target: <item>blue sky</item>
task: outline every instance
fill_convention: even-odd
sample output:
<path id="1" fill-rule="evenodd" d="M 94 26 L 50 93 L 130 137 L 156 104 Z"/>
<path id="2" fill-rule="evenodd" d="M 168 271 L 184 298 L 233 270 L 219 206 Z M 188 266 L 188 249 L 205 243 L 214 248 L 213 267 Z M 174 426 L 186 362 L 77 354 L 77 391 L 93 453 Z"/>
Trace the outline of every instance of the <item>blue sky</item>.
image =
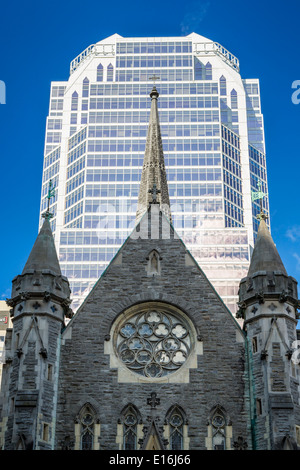
<path id="1" fill-rule="evenodd" d="M 68 79 L 70 61 L 88 46 L 115 33 L 125 37 L 178 36 L 195 32 L 221 44 L 239 58 L 242 78 L 259 78 L 265 126 L 272 235 L 289 274 L 300 280 L 300 213 L 299 209 L 300 167 L 300 105 L 292 103 L 292 83 L 300 78 L 300 63 L 299 30 L 300 2 L 296 0 L 283 2 L 260 1 L 242 2 L 238 0 L 215 0 L 193 1 L 164 0 L 160 2 L 122 1 L 107 2 L 85 0 L 85 2 L 53 0 L 49 2 L 29 0 L 25 2 L 18 1 L 2 2 L 0 18 L 0 38 L 1 50 L 0 79 L 6 84 L 6 104 L 0 104 L 0 133 L 1 183 L 0 187 L 1 217 L 0 244 L 1 248 L 0 299 L 10 298 L 11 280 L 21 272 L 37 235 L 43 156 L 45 125 L 48 112 L 50 81 Z"/>

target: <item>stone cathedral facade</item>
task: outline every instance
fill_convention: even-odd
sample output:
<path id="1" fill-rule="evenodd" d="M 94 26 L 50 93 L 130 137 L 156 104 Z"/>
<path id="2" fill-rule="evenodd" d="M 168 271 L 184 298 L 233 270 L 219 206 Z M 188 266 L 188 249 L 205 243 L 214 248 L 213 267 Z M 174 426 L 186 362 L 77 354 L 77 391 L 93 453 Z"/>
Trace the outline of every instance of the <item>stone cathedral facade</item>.
<path id="1" fill-rule="evenodd" d="M 62 276 L 47 213 L 44 222 L 22 273 L 13 279 L 11 298 L 7 300 L 10 307 L 13 327 L 7 334 L 1 396 L 0 443 L 3 450 L 27 449 L 40 450 L 186 450 L 244 449 L 251 450 L 297 449 L 300 445 L 300 400 L 297 352 L 297 282 L 287 274 L 265 222 L 265 215 L 261 213 L 259 230 L 248 274 L 240 283 L 239 322 L 229 311 L 185 246 L 173 229 L 157 108 L 158 94 L 154 86 L 151 95 L 151 111 L 141 184 L 136 227 L 121 248 L 74 316 L 70 310 L 70 292 L 68 280 Z"/>

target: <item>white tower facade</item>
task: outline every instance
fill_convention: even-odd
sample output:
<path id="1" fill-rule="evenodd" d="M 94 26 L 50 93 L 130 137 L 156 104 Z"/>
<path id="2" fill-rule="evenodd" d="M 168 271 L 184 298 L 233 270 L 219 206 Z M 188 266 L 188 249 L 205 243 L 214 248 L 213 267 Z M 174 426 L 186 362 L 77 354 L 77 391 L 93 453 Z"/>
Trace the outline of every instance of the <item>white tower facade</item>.
<path id="1" fill-rule="evenodd" d="M 159 93 L 158 108 L 173 224 L 175 229 L 233 314 L 238 310 L 236 305 L 239 282 L 248 273 L 250 254 L 258 228 L 256 216 L 260 209 L 258 202 L 251 200 L 251 192 L 256 191 L 260 181 L 262 193 L 268 194 L 263 119 L 261 111 L 259 84 L 258 79 L 244 79 L 240 76 L 238 59 L 219 44 L 197 34 L 193 33 L 185 37 L 151 38 L 124 38 L 116 34 L 89 47 L 71 62 L 70 75 L 68 81 L 52 82 L 46 128 L 45 149 L 41 201 L 41 214 L 47 209 L 47 197 L 50 178 L 55 188 L 55 197 L 51 199 L 50 210 L 54 215 L 51 222 L 62 272 L 69 279 L 75 311 L 135 226 L 138 195 L 144 156 L 151 102 L 149 96 L 154 82 Z M 263 200 L 263 209 L 269 212 L 267 195 Z"/>

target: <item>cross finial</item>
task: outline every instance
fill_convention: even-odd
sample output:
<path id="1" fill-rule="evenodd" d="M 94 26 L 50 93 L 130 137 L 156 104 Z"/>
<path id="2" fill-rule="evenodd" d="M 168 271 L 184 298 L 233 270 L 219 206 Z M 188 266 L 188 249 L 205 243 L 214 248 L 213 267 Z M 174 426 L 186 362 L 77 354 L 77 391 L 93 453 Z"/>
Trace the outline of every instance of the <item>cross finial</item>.
<path id="1" fill-rule="evenodd" d="M 155 86 L 155 81 L 160 79 L 160 77 L 156 76 L 155 72 L 152 77 L 149 77 L 149 80 L 153 80 L 153 86 Z"/>
<path id="2" fill-rule="evenodd" d="M 262 210 L 264 209 L 261 209 L 261 212 L 256 216 L 258 220 L 264 220 L 268 219 L 268 218 L 267 214 Z"/>
<path id="3" fill-rule="evenodd" d="M 152 201 L 151 203 L 155 204 L 159 203 L 157 201 L 157 194 L 161 192 L 159 189 L 157 189 L 156 183 L 153 183 L 153 188 L 148 190 L 148 192 L 152 194 Z"/>
<path id="4" fill-rule="evenodd" d="M 42 217 L 49 220 L 53 217 L 53 213 L 50 212 L 50 199 L 55 196 L 55 189 L 53 186 L 52 180 L 50 178 L 49 183 L 49 187 L 47 196 L 46 196 L 48 200 L 47 206 L 47 210 L 42 215 Z"/>
<path id="5" fill-rule="evenodd" d="M 159 77 L 154 74 L 153 75 L 152 77 L 149 77 L 149 80 L 153 80 L 153 86 L 152 90 L 150 94 L 151 99 L 157 99 L 159 96 L 159 94 L 156 88 L 155 84 L 155 80 L 157 80 L 161 78 Z"/>

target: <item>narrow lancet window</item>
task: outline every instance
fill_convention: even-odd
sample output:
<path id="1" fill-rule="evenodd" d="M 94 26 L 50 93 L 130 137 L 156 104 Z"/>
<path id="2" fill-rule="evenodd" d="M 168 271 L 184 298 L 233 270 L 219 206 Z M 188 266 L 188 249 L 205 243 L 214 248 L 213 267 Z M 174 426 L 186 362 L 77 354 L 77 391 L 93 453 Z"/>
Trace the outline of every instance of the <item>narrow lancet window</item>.
<path id="1" fill-rule="evenodd" d="M 169 442 L 170 450 L 183 450 L 183 444 L 184 438 L 183 434 L 184 424 L 184 417 L 182 411 L 175 405 L 169 412 L 167 416 L 167 421 L 169 425 Z"/>
<path id="2" fill-rule="evenodd" d="M 209 433 L 211 437 L 211 450 L 223 450 L 227 449 L 226 440 L 226 434 L 228 417 L 226 416 L 225 412 L 222 407 L 218 406 L 212 411 L 209 425 L 210 431 Z"/>
<path id="3" fill-rule="evenodd" d="M 195 76 L 195 80 L 202 80 L 203 78 L 203 71 L 202 64 L 197 58 L 195 61 L 194 72 Z"/>
<path id="4" fill-rule="evenodd" d="M 95 415 L 92 409 L 88 404 L 82 410 L 79 417 L 80 421 L 80 450 L 93 450 L 94 444 L 94 433 Z"/>
<path id="5" fill-rule="evenodd" d="M 89 95 L 89 82 L 88 78 L 85 78 L 83 81 L 82 93 L 82 97 L 88 97 Z"/>
<path id="6" fill-rule="evenodd" d="M 238 107 L 238 102 L 237 93 L 235 89 L 234 88 L 231 92 L 231 109 L 237 109 Z"/>
<path id="7" fill-rule="evenodd" d="M 101 63 L 100 63 L 97 68 L 97 81 L 101 81 L 102 83 L 103 79 L 103 67 Z"/>
<path id="8" fill-rule="evenodd" d="M 222 96 L 226 96 L 227 94 L 226 78 L 222 75 L 220 78 L 219 83 L 220 81 L 220 95 Z"/>
<path id="9" fill-rule="evenodd" d="M 114 73 L 113 65 L 111 64 L 109 64 L 107 68 L 107 81 L 113 81 L 113 71 Z"/>
<path id="10" fill-rule="evenodd" d="M 133 407 L 129 406 L 123 414 L 123 450 L 137 450 L 137 428 L 138 420 L 137 413 Z"/>
<path id="11" fill-rule="evenodd" d="M 71 109 L 73 111 L 77 111 L 78 109 L 78 94 L 76 91 L 72 94 Z"/>
<path id="12" fill-rule="evenodd" d="M 210 62 L 207 62 L 206 66 L 205 64 L 205 79 L 208 80 L 212 80 L 212 64 L 211 66 Z"/>

